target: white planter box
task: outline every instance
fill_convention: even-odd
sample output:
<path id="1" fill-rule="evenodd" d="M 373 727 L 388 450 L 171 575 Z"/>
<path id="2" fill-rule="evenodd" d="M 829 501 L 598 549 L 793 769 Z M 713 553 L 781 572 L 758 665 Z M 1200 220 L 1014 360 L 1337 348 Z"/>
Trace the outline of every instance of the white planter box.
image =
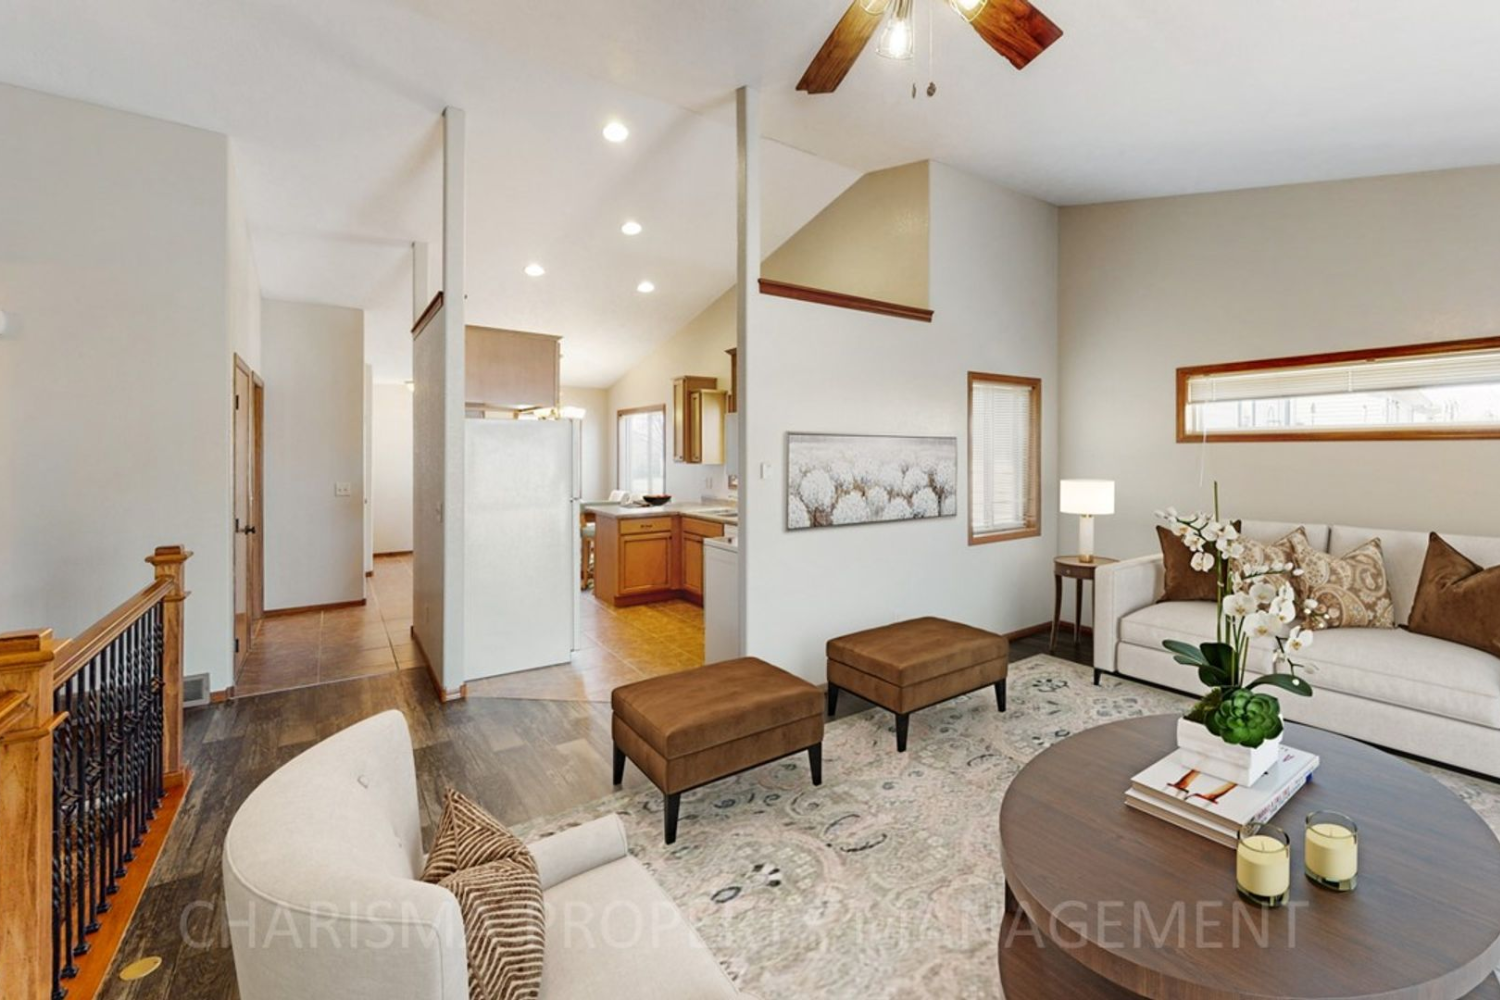
<path id="1" fill-rule="evenodd" d="M 1178 757 L 1183 764 L 1210 775 L 1245 786 L 1252 785 L 1279 760 L 1281 748 L 1281 736 L 1266 740 L 1262 745 L 1253 749 L 1226 743 L 1209 732 L 1203 724 L 1180 718 L 1177 727 Z"/>

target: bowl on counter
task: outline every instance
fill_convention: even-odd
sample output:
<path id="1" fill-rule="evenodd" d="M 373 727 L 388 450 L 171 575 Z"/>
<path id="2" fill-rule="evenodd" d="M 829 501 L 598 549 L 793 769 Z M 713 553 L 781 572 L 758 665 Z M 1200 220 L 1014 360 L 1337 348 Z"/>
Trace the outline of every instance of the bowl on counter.
<path id="1" fill-rule="evenodd" d="M 662 506 L 670 502 L 672 498 L 671 495 L 658 494 L 656 495 L 644 495 L 640 497 L 643 502 L 651 506 Z"/>

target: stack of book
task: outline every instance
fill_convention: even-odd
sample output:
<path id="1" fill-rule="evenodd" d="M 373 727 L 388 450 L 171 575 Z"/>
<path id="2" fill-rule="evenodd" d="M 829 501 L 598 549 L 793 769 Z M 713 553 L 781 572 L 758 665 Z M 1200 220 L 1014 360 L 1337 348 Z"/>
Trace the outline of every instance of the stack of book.
<path id="1" fill-rule="evenodd" d="M 1224 845 L 1233 848 L 1240 828 L 1247 823 L 1268 821 L 1310 778 L 1320 763 L 1317 755 L 1283 746 L 1279 761 L 1253 785 L 1244 786 L 1201 772 L 1179 758 L 1177 750 L 1134 776 L 1125 798 L 1126 805 Z"/>

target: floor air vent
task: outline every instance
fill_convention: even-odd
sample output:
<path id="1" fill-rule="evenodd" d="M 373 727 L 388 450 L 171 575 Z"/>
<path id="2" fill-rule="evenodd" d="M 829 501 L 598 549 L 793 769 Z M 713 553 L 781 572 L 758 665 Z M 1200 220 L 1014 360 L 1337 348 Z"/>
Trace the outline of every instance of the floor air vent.
<path id="1" fill-rule="evenodd" d="M 183 676 L 183 707 L 194 707 L 208 705 L 211 700 L 210 676 L 206 674 Z"/>

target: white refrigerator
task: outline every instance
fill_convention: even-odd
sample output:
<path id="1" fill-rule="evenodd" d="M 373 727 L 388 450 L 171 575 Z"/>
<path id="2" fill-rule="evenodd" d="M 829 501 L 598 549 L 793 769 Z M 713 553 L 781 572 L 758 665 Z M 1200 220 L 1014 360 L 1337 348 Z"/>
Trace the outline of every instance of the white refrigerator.
<path id="1" fill-rule="evenodd" d="M 579 420 L 493 420 L 465 419 L 464 594 L 464 648 L 466 681 L 569 662 L 573 651 L 580 647 L 579 589 L 581 444 Z"/>

